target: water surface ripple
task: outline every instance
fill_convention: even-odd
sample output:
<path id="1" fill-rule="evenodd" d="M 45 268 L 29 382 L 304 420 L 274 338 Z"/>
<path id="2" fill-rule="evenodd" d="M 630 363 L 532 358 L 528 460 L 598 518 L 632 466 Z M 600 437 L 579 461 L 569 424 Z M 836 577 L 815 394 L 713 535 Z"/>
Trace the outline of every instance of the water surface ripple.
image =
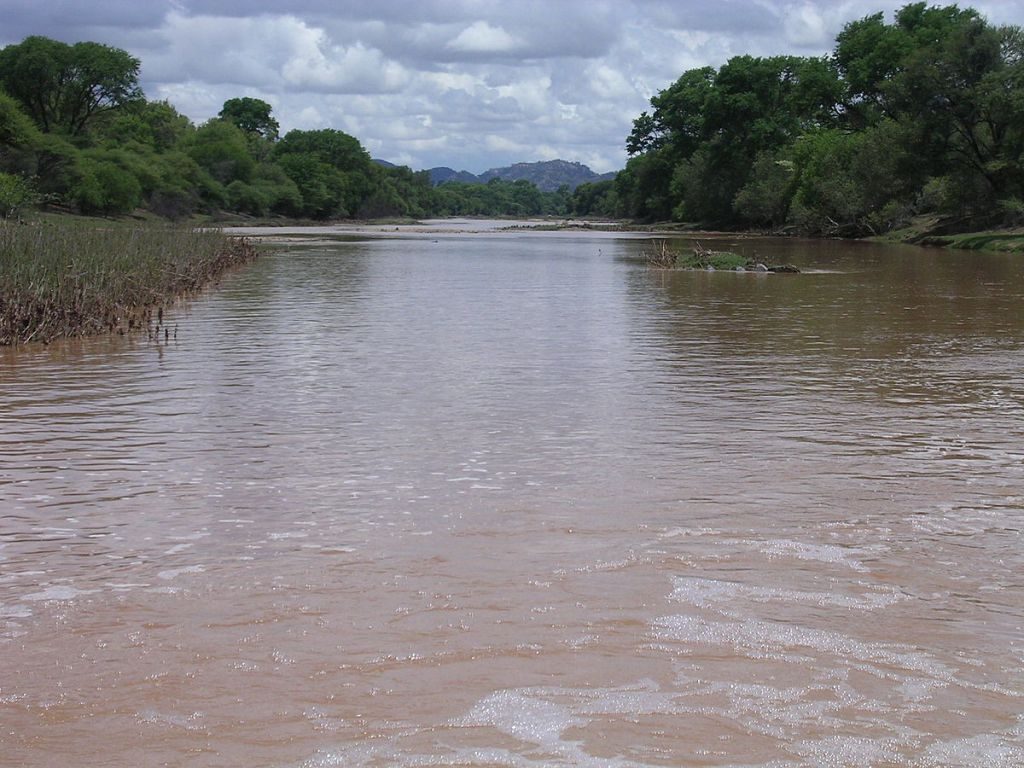
<path id="1" fill-rule="evenodd" d="M 294 245 L 224 279 L 218 289 L 168 313 L 169 339 L 103 338 L 0 352 L 0 749 L 10 765 L 523 766 L 998 766 L 1024 766 L 1024 264 L 1011 258 L 869 245 L 747 239 L 722 245 L 802 266 L 801 276 L 652 271 L 641 257 L 646 240 L 587 233 L 438 233 Z"/>

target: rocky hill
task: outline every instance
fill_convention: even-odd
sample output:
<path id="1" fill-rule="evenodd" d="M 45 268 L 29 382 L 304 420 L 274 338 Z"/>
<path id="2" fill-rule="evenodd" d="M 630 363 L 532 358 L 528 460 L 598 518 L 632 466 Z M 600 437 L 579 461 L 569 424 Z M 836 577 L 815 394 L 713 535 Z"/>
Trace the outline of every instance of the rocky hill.
<path id="1" fill-rule="evenodd" d="M 446 167 L 429 168 L 431 180 L 436 185 L 449 181 L 472 183 L 485 183 L 494 177 L 512 181 L 524 179 L 533 183 L 543 191 L 553 191 L 565 184 L 572 190 L 581 184 L 615 178 L 616 173 L 597 174 L 581 163 L 559 160 L 526 163 L 517 163 L 507 167 L 491 169 L 479 175 Z"/>
<path id="2" fill-rule="evenodd" d="M 481 183 L 481 179 L 477 176 L 467 171 L 457 171 L 449 167 L 435 167 L 428 170 L 431 181 L 434 186 L 450 181 L 469 183 Z"/>

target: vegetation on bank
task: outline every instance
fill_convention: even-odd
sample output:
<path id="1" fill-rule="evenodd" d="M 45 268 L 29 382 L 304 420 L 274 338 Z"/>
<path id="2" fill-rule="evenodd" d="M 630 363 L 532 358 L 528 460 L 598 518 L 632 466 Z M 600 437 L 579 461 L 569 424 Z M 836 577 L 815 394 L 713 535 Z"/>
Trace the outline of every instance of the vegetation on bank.
<path id="1" fill-rule="evenodd" d="M 167 226 L 103 225 L 53 222 L 34 226 L 0 225 L 0 345 L 13 345 L 108 332 L 117 333 L 146 330 L 151 337 L 172 332 L 163 326 L 163 310 L 178 297 L 197 291 L 232 266 L 247 262 L 256 257 L 256 249 L 244 239 L 227 237 L 219 231 Z"/>
<path id="2" fill-rule="evenodd" d="M 67 44 L 37 35 L 0 50 L 0 218 L 17 218 L 36 205 L 56 206 L 88 215 L 121 215 L 141 209 L 173 221 L 225 212 L 248 217 L 322 221 L 335 219 L 469 215 L 564 215 L 569 212 L 569 188 L 543 193 L 532 182 L 494 179 L 485 184 L 446 184 L 435 189 L 427 172 L 376 164 L 356 138 L 336 129 L 294 130 L 279 136 L 279 125 L 268 102 L 248 97 L 227 99 L 217 118 L 195 126 L 166 101 L 147 101 L 138 85 L 140 61 L 121 50 L 96 43 Z"/>
<path id="3" fill-rule="evenodd" d="M 878 235 L 905 227 L 917 217 L 933 216 L 938 234 L 1024 225 L 1024 29 L 990 24 L 976 10 L 919 3 L 904 6 L 889 23 L 880 12 L 845 25 L 830 55 L 818 58 L 736 56 L 720 67 L 692 69 L 651 99 L 651 110 L 637 117 L 626 145 L 632 159 L 615 180 L 576 189 L 578 212 L 651 221 L 673 220 L 729 229 L 755 229 L 850 237 Z"/>
<path id="4" fill-rule="evenodd" d="M 1024 232 L 1019 231 L 1009 232 L 990 232 L 975 232 L 952 235 L 930 235 L 920 238 L 917 242 L 923 245 L 930 245 L 946 247 L 958 250 L 980 250 L 1010 252 L 1024 252 Z"/>
<path id="5" fill-rule="evenodd" d="M 543 192 L 526 180 L 432 185 L 428 172 L 374 163 L 357 138 L 333 129 L 281 132 L 269 103 L 249 97 L 227 99 L 217 117 L 196 126 L 166 101 L 147 101 L 138 84 L 140 62 L 122 50 L 91 42 L 67 44 L 36 35 L 0 50 L 0 218 L 17 219 L 38 205 L 105 217 L 141 210 L 177 222 L 212 216 L 308 221 L 440 217 L 453 215 L 595 217 L 642 222 L 672 222 L 717 229 L 771 231 L 846 237 L 883 236 L 928 219 L 932 225 L 912 236 L 925 243 L 966 231 L 1024 226 L 1024 30 L 991 24 L 974 9 L 916 3 L 901 8 L 890 21 L 880 12 L 845 25 L 826 57 L 736 56 L 721 66 L 689 70 L 651 99 L 651 109 L 636 118 L 625 146 L 631 158 L 616 178 Z M 1019 238 L 984 241 L 1002 248 L 1019 247 Z"/>

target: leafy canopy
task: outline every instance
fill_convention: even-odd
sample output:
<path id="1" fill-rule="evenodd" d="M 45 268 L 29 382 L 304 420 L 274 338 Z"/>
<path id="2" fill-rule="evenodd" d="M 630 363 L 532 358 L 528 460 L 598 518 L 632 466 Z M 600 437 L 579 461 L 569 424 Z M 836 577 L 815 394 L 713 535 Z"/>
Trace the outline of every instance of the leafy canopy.
<path id="1" fill-rule="evenodd" d="M 58 132 L 73 136 L 81 135 L 99 115 L 143 98 L 138 82 L 140 61 L 122 50 L 94 42 L 81 42 L 70 45 L 41 36 L 33 36 L 16 45 L 10 45 L 0 50 L 0 86 L 20 103 L 27 113 L 44 132 Z"/>
<path id="2" fill-rule="evenodd" d="M 248 97 L 228 99 L 224 104 L 218 116 L 222 119 L 232 123 L 248 134 L 254 135 L 269 141 L 275 141 L 279 134 L 279 124 L 271 115 L 272 109 L 271 105 L 259 99 Z"/>

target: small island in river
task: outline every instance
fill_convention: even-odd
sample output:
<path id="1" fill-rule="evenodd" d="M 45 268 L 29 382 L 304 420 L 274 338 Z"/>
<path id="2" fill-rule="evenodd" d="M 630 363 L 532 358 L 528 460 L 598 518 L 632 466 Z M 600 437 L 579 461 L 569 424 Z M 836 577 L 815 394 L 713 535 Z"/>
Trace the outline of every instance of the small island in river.
<path id="1" fill-rule="evenodd" d="M 729 251 L 713 251 L 696 242 L 690 251 L 677 251 L 670 247 L 666 241 L 661 240 L 654 249 L 646 254 L 647 261 L 650 266 L 660 269 L 679 269 L 713 271 L 722 270 L 740 272 L 769 273 L 800 273 L 799 268 L 789 264 L 767 264 L 755 257 L 748 257 Z"/>

